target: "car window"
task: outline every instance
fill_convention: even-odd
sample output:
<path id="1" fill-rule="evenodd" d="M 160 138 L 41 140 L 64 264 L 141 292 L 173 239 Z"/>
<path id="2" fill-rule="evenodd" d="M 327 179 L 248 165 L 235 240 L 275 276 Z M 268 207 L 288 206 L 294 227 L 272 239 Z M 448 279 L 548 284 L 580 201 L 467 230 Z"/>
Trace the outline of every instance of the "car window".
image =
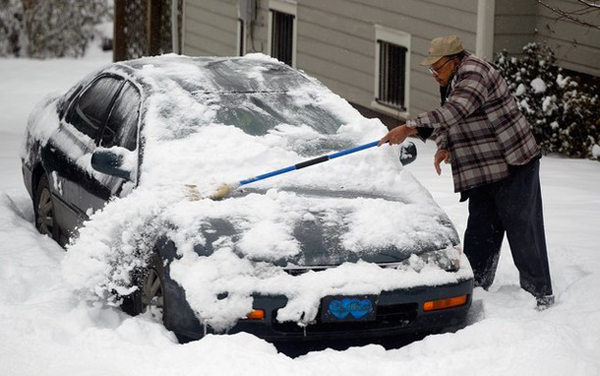
<path id="1" fill-rule="evenodd" d="M 140 108 L 141 96 L 137 88 L 127 81 L 124 85 L 115 102 L 102 133 L 100 141 L 100 145 L 105 147 L 120 146 L 124 147 L 132 151 L 136 149 L 137 143 L 137 128 Z"/>
<path id="2" fill-rule="evenodd" d="M 73 105 L 67 118 L 67 122 L 71 124 L 80 131 L 95 140 L 103 123 L 106 118 L 109 106 L 122 83 L 121 79 L 114 77 L 103 77 L 97 80 L 82 93 Z"/>

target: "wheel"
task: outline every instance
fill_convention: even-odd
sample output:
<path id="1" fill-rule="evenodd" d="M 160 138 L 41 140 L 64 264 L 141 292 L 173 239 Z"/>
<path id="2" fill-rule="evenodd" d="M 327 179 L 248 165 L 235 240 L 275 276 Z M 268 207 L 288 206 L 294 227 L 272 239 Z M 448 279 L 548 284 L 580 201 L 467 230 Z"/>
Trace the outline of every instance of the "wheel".
<path id="1" fill-rule="evenodd" d="M 164 299 L 163 290 L 164 280 L 162 274 L 162 266 L 161 264 L 160 269 L 154 265 L 149 268 L 145 274 L 145 278 L 142 279 L 140 294 L 141 312 L 143 313 L 149 311 L 154 315 L 162 319 L 164 304 Z"/>
<path id="2" fill-rule="evenodd" d="M 48 180 L 46 174 L 42 174 L 42 175 L 36 189 L 34 201 L 35 224 L 38 231 L 42 234 L 50 236 L 53 239 L 58 242 L 59 238 L 59 233 L 58 226 L 55 220 L 55 208 Z"/>
<path id="3" fill-rule="evenodd" d="M 164 317 L 164 270 L 161 257 L 156 251 L 150 259 L 146 269 L 138 272 L 134 279 L 138 289 L 130 295 L 123 297 L 123 301 L 121 307 L 123 311 L 133 316 L 139 315 L 148 311 L 156 318 L 162 320 Z"/>

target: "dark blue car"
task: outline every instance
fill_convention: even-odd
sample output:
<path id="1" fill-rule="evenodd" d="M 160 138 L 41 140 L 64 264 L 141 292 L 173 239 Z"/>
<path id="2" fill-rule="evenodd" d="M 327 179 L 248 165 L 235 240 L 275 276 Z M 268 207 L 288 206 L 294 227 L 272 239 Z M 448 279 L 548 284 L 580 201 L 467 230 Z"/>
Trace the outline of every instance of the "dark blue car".
<path id="1" fill-rule="evenodd" d="M 110 278 L 119 278 L 120 288 L 103 288 L 126 312 L 136 315 L 151 309 L 159 312 L 166 327 L 184 339 L 197 339 L 208 333 L 245 331 L 271 341 L 335 338 L 371 338 L 440 330 L 463 325 L 472 300 L 472 274 L 451 221 L 421 185 L 400 164 L 392 149 L 387 146 L 319 167 L 310 168 L 238 190 L 222 201 L 169 202 L 154 216 L 167 218 L 135 241 L 152 244 L 135 254 L 139 262 L 126 273 L 112 273 Z M 377 120 L 363 118 L 347 103 L 310 76 L 261 54 L 238 58 L 196 58 L 168 55 L 112 64 L 82 81 L 65 94 L 46 99 L 30 116 L 23 157 L 23 179 L 32 198 L 37 229 L 76 253 L 92 247 L 90 232 L 106 230 L 101 213 L 128 202 L 138 191 L 148 195 L 175 186 L 202 195 L 201 182 L 219 177 L 226 181 L 240 179 L 375 139 L 385 133 L 385 127 Z M 182 261 L 196 258 L 200 262 L 213 262 L 224 255 L 246 269 L 257 286 L 234 283 L 239 275 L 224 277 L 206 266 L 197 269 Z M 218 274 L 212 279 L 225 288 L 210 286 L 211 279 L 198 273 L 204 269 Z M 111 249 L 122 253 L 126 247 L 117 238 Z M 233 307 L 229 312 L 219 312 L 220 307 Z M 124 232 L 136 227 L 121 226 Z"/>

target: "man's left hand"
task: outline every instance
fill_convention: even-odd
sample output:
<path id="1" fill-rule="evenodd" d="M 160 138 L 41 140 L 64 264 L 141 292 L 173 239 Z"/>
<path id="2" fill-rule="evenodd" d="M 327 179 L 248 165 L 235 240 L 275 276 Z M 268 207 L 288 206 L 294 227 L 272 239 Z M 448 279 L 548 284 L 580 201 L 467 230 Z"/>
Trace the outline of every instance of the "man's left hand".
<path id="1" fill-rule="evenodd" d="M 380 146 L 385 143 L 389 142 L 390 145 L 399 144 L 405 141 L 408 136 L 417 134 L 417 128 L 410 128 L 404 124 L 398 126 L 390 131 L 379 141 L 378 146 Z"/>

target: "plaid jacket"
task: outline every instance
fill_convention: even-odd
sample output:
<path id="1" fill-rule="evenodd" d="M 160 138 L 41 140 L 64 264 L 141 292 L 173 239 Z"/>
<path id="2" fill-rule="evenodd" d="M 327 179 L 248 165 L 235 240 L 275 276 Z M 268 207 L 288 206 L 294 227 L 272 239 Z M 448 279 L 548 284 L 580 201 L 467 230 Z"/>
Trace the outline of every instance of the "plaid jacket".
<path id="1" fill-rule="evenodd" d="M 410 127 L 434 128 L 438 149 L 447 149 L 450 155 L 455 192 L 463 192 L 469 189 L 506 178 L 509 174 L 509 165 L 523 165 L 539 155 L 540 150 L 531 131 L 530 126 L 520 111 L 510 92 L 507 84 L 498 71 L 482 60 L 471 55 L 464 58 L 460 64 L 451 82 L 447 99 L 444 105 L 435 110 L 423 113 L 406 123 Z"/>

